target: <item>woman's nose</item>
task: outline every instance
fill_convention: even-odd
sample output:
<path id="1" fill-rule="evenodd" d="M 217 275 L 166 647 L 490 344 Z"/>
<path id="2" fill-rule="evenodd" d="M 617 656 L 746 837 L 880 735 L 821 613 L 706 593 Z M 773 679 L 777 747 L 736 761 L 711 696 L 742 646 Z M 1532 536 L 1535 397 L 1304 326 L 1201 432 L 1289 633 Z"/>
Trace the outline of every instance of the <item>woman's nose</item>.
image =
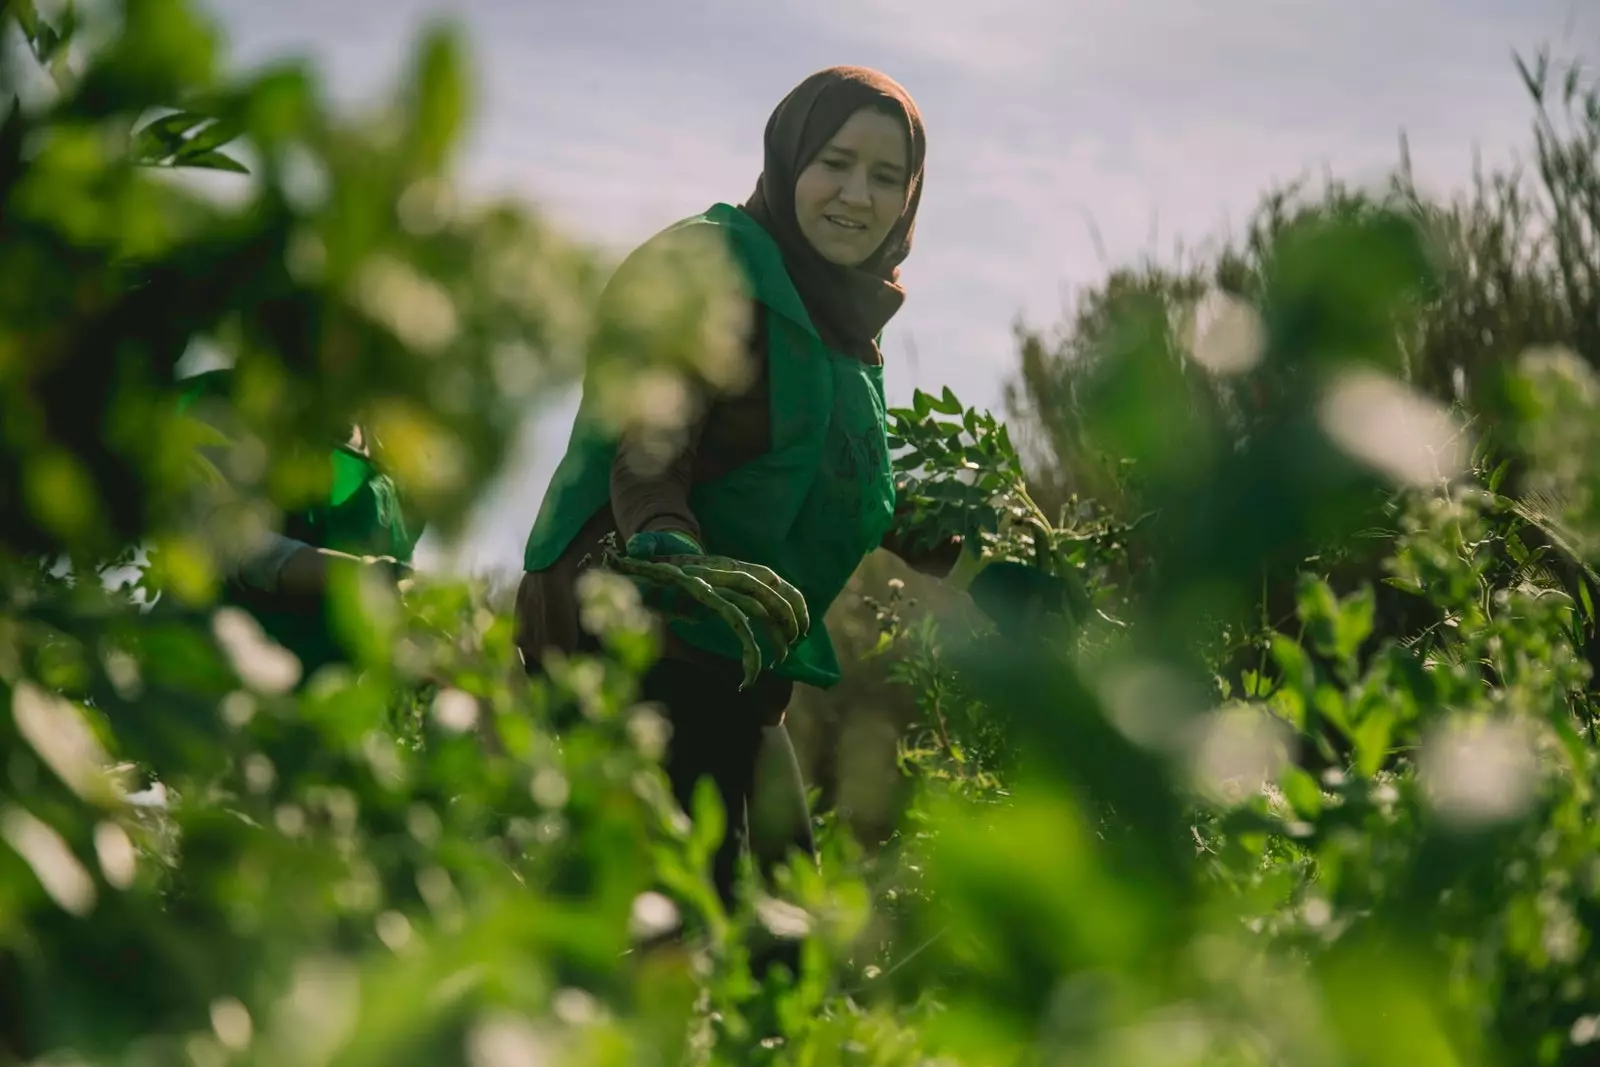
<path id="1" fill-rule="evenodd" d="M 841 200 L 848 203 L 860 205 L 867 205 L 870 201 L 870 188 L 865 174 L 858 170 L 851 173 L 845 180 L 841 187 L 839 195 Z"/>

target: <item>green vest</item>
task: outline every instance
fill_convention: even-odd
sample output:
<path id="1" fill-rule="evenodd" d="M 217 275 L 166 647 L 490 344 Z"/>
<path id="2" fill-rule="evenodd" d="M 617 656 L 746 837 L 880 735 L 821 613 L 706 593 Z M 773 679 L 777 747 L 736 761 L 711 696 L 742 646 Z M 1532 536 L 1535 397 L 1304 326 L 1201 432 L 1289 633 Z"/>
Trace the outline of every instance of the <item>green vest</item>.
<path id="1" fill-rule="evenodd" d="M 359 556 L 389 556 L 403 563 L 410 563 L 422 526 L 404 514 L 398 490 L 391 478 L 378 469 L 369 456 L 343 443 L 330 450 L 329 493 L 326 502 L 285 515 L 284 534 L 312 545 Z M 224 588 L 222 602 L 247 609 L 259 621 L 268 636 L 300 658 L 303 678 L 309 678 L 321 665 L 348 660 L 343 641 L 335 634 L 326 610 L 298 611 L 271 605 L 265 595 L 231 581 Z M 231 372 L 225 369 L 203 373 L 181 381 L 180 411 L 204 397 L 228 397 L 231 386 Z"/>
<path id="2" fill-rule="evenodd" d="M 704 213 L 675 224 L 666 233 L 697 226 L 715 226 L 727 242 L 754 298 L 767 307 L 772 450 L 762 457 L 692 490 L 690 500 L 708 552 L 768 566 L 794 585 L 805 597 L 814 623 L 811 630 L 774 674 L 825 689 L 840 680 L 839 661 L 822 619 L 864 557 L 879 546 L 893 519 L 894 495 L 881 368 L 832 352 L 823 345 L 784 267 L 779 248 L 761 226 L 733 206 L 718 203 Z M 609 476 L 617 445 L 581 407 L 565 454 L 555 473 L 527 542 L 524 565 L 529 572 L 546 569 L 558 560 L 584 525 L 609 501 Z M 740 646 L 720 620 L 673 621 L 672 630 L 690 645 L 737 660 Z M 773 652 L 759 635 L 769 669 Z"/>

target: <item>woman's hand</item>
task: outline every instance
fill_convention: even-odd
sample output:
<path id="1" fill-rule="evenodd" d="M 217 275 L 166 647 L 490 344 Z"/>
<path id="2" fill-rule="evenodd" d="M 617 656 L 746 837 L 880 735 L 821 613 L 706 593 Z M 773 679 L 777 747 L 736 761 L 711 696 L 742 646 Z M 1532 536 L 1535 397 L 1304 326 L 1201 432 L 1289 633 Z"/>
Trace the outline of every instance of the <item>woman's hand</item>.
<path id="1" fill-rule="evenodd" d="M 646 560 L 659 557 L 689 555 L 704 555 L 704 549 L 695 538 L 686 533 L 670 531 L 645 531 L 636 534 L 628 540 L 625 551 L 630 558 Z"/>
<path id="2" fill-rule="evenodd" d="M 794 586 L 766 566 L 706 553 L 694 538 L 676 531 L 643 532 L 630 538 L 622 555 L 609 557 L 608 567 L 633 579 L 645 604 L 666 615 L 692 618 L 710 613 L 727 625 L 741 644 L 745 688 L 763 670 L 765 660 L 754 633 L 762 630 L 770 647 L 773 667 L 785 660 L 791 648 L 809 632 L 811 619 L 803 596 Z"/>
<path id="3" fill-rule="evenodd" d="M 1074 627 L 1080 624 L 1089 607 L 1088 598 L 1077 581 L 1055 576 L 1031 564 L 983 557 L 979 552 L 967 550 L 945 580 L 950 584 L 968 593 L 977 607 L 994 622 L 1002 634 L 1022 636 L 1053 615 Z"/>

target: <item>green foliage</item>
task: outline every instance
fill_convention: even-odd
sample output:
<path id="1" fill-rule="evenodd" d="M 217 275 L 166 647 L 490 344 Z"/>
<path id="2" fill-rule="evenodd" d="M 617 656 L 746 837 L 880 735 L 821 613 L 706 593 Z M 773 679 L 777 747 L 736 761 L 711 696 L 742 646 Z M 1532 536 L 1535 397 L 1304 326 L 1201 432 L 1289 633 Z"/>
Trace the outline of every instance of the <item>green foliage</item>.
<path id="1" fill-rule="evenodd" d="M 245 612 L 216 605 L 229 544 L 323 490 L 315 457 L 357 416 L 376 430 L 378 457 L 430 524 L 453 532 L 501 465 L 523 411 L 591 356 L 607 366 L 597 412 L 627 410 L 626 383 L 689 371 L 726 309 L 694 271 L 666 270 L 599 309 L 600 260 L 515 205 L 458 203 L 449 169 L 471 98 L 465 48 L 445 29 L 426 32 L 388 115 L 358 124 L 331 111 L 306 68 L 232 79 L 203 19 L 180 0 L 126 0 L 47 23 L 28 2 L 5 8 L 58 91 L 49 102 L 11 105 L 0 135 L 0 404 L 2 408 L 0 565 L 0 1062 L 124 1064 L 1011 1064 L 1581 1064 L 1595 1038 L 1596 813 L 1597 389 L 1581 268 L 1586 97 L 1567 79 L 1580 132 L 1563 141 L 1542 111 L 1537 134 L 1555 225 L 1531 260 L 1483 188 L 1465 208 L 1334 192 L 1319 206 L 1270 198 L 1245 250 L 1185 273 L 1122 272 L 1089 298 L 1055 348 L 1025 334 L 1011 427 L 944 391 L 891 414 L 907 531 L 931 541 L 954 533 L 1083 583 L 1096 611 L 1079 631 L 1002 638 L 962 612 L 924 612 L 897 586 L 871 603 L 870 649 L 922 715 L 897 749 L 911 800 L 887 842 L 854 840 L 842 811 L 819 812 L 820 863 L 791 865 L 725 915 L 705 875 L 725 816 L 707 789 L 687 819 L 659 774 L 664 725 L 636 689 L 659 644 L 631 581 L 599 572 L 584 580 L 585 614 L 604 650 L 523 674 L 504 590 L 416 575 L 395 591 L 340 574 L 331 605 L 353 660 L 304 678 Z M 177 412 L 177 374 L 198 354 L 233 364 L 237 386 L 195 418 Z M 796 969 L 752 967 L 777 941 L 800 938 Z M 238 195 L 209 198 L 184 175 L 208 167 Z M 1550 72 L 1526 71 L 1542 109 Z"/>

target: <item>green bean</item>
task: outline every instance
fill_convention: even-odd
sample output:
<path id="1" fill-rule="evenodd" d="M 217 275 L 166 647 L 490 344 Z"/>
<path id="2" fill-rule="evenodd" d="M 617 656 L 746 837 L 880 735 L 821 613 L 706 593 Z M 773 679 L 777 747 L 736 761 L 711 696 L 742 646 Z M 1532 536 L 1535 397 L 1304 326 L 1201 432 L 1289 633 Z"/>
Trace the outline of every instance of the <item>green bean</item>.
<path id="1" fill-rule="evenodd" d="M 751 576 L 778 593 L 787 602 L 795 617 L 798 636 L 803 637 L 809 633 L 810 625 L 809 611 L 804 597 L 794 586 L 768 567 L 758 564 L 721 556 L 681 556 L 670 558 L 680 566 L 708 567 L 719 570 L 741 572 Z"/>
<path id="2" fill-rule="evenodd" d="M 625 557 L 616 557 L 611 564 L 620 573 L 676 585 L 714 613 L 728 625 L 740 643 L 743 674 L 740 690 L 747 688 L 758 676 L 763 664 L 759 645 L 746 615 L 726 600 L 704 580 L 686 575 L 679 568 L 665 563 L 644 561 Z"/>
<path id="3" fill-rule="evenodd" d="M 704 565 L 689 564 L 682 567 L 684 574 L 703 579 L 720 591 L 736 593 L 754 602 L 759 614 L 773 622 L 784 635 L 782 645 L 787 647 L 799 639 L 798 621 L 788 601 L 774 589 L 747 572 Z"/>
<path id="4" fill-rule="evenodd" d="M 793 639 L 778 620 L 772 619 L 760 602 L 739 592 L 719 587 L 719 595 L 744 613 L 754 626 L 760 628 L 766 635 L 774 651 L 773 667 L 787 660 L 790 645 Z M 718 588 L 713 582 L 713 588 Z"/>

